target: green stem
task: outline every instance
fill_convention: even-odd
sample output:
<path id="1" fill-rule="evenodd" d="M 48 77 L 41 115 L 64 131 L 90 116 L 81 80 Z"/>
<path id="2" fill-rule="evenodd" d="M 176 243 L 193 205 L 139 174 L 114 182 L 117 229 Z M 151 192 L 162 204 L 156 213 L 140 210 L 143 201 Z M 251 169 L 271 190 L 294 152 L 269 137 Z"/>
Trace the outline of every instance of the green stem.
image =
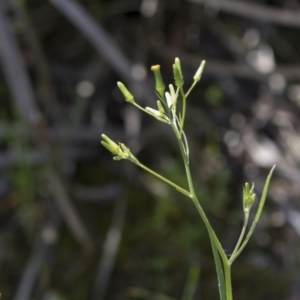
<path id="1" fill-rule="evenodd" d="M 196 196 L 192 193 L 191 192 L 193 202 L 201 217 L 207 229 L 209 234 L 219 253 L 223 262 L 223 264 L 228 263 L 228 260 L 226 255 L 219 240 L 216 235 L 205 214 Z"/>
<path id="2" fill-rule="evenodd" d="M 184 125 L 185 118 L 186 112 L 186 97 L 182 88 L 180 88 L 180 93 L 182 97 L 183 104 L 182 105 L 182 113 L 180 123 L 180 140 L 181 138 Z"/>
<path id="3" fill-rule="evenodd" d="M 226 294 L 226 300 L 233 300 L 232 290 L 231 275 L 231 265 L 229 264 L 225 264 L 224 262 L 224 272 L 225 276 Z"/>
<path id="4" fill-rule="evenodd" d="M 212 243 L 217 249 L 219 253 L 223 263 L 225 278 L 226 293 L 227 299 L 225 300 L 233 300 L 232 295 L 231 278 L 230 267 L 228 259 L 223 248 L 212 227 L 205 213 L 202 208 L 198 199 L 195 192 L 189 165 L 189 157 L 185 153 L 183 144 L 182 139 L 182 131 L 178 132 L 177 128 L 172 124 L 170 124 L 178 140 L 179 145 L 181 153 L 183 158 L 185 170 L 188 182 L 189 190 L 192 196 L 191 198 L 196 208 L 206 227 Z"/>
<path id="5" fill-rule="evenodd" d="M 187 98 L 192 90 L 195 86 L 197 83 L 197 81 L 194 81 L 193 83 L 186 94 L 185 93 L 185 98 Z"/>
<path id="6" fill-rule="evenodd" d="M 178 141 L 181 153 L 184 161 L 184 165 L 188 183 L 189 189 L 191 196 L 191 198 L 203 221 L 207 229 L 212 241 L 215 245 L 219 252 L 223 263 L 227 263 L 228 261 L 227 257 L 223 249 L 221 244 L 216 235 L 210 223 L 205 214 L 195 193 L 190 170 L 188 158 L 185 153 L 184 148 L 182 141 L 182 138 L 178 132 L 176 127 L 172 124 L 171 125 L 171 126 L 175 134 L 178 139 Z"/>
<path id="7" fill-rule="evenodd" d="M 183 129 L 184 125 L 186 112 L 186 100 L 189 95 L 197 83 L 197 81 L 194 81 L 193 83 L 187 92 L 188 93 L 184 93 L 182 86 L 180 89 L 180 93 L 182 97 L 183 104 L 182 109 L 182 114 L 180 122 L 180 137 L 182 134 Z"/>
<path id="8" fill-rule="evenodd" d="M 231 255 L 231 257 L 234 257 L 240 246 L 244 237 L 248 223 L 249 217 L 249 213 L 245 214 L 245 217 L 243 226 L 240 236 L 236 245 Z M 230 264 L 232 263 L 231 260 L 229 260 Z"/>
<path id="9" fill-rule="evenodd" d="M 161 180 L 173 187 L 178 191 L 185 195 L 186 196 L 190 198 L 192 198 L 191 192 L 190 194 L 187 190 L 186 190 L 182 188 L 176 184 L 164 177 L 152 170 L 147 167 L 138 161 L 136 162 L 135 162 L 138 166 L 150 173 Z"/>
<path id="10" fill-rule="evenodd" d="M 138 104 L 134 102 L 133 104 L 132 102 L 133 105 L 142 111 L 149 115 L 153 117 L 153 115 L 148 111 L 142 107 Z M 170 124 L 170 122 L 166 120 L 162 119 L 164 118 L 159 118 L 159 120 L 167 124 Z"/>

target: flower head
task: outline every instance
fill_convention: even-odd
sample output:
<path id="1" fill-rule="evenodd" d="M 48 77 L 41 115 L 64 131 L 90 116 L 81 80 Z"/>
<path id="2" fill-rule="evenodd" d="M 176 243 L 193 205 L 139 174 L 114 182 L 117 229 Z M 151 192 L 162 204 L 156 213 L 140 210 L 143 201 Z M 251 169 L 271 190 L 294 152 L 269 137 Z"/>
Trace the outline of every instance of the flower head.
<path id="1" fill-rule="evenodd" d="M 249 184 L 250 183 L 245 183 L 245 185 L 243 189 L 243 198 L 244 212 L 248 214 L 254 202 L 256 195 L 254 192 L 254 184 L 253 182 L 251 188 Z"/>
<path id="2" fill-rule="evenodd" d="M 113 159 L 116 160 L 127 159 L 133 162 L 137 162 L 137 160 L 128 147 L 127 147 L 122 143 L 117 144 L 107 136 L 104 134 L 101 135 L 101 136 L 103 140 L 101 142 L 102 145 L 106 148 L 114 155 Z"/>

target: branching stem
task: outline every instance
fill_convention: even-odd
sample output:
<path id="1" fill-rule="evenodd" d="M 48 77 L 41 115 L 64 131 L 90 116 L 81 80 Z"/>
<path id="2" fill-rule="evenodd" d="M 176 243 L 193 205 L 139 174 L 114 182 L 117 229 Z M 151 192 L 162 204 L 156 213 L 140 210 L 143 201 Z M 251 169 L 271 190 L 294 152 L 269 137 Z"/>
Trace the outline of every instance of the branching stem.
<path id="1" fill-rule="evenodd" d="M 173 187 L 178 191 L 186 196 L 190 198 L 192 198 L 191 192 L 190 194 L 187 190 L 186 190 L 176 184 L 164 177 L 147 167 L 141 163 L 140 162 L 136 162 L 137 165 L 148 172 L 161 180 L 166 183 Z"/>

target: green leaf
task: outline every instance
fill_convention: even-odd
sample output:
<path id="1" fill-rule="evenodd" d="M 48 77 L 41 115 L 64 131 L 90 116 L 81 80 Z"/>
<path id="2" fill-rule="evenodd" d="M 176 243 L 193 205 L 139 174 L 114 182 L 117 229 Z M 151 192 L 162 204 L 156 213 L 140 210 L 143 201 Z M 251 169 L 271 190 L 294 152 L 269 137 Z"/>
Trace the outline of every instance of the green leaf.
<path id="1" fill-rule="evenodd" d="M 218 251 L 210 235 L 211 244 L 214 258 L 216 269 L 218 280 L 218 285 L 220 297 L 220 300 L 226 300 L 226 288 L 224 274 L 223 269 Z"/>

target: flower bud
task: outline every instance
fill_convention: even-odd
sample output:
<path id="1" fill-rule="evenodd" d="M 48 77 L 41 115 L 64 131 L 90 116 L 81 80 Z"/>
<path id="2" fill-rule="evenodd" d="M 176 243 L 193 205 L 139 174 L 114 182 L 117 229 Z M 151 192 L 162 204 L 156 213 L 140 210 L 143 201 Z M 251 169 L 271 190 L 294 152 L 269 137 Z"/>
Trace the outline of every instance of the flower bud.
<path id="1" fill-rule="evenodd" d="M 108 149 L 114 156 L 113 159 L 116 160 L 127 159 L 135 163 L 139 162 L 138 161 L 134 155 L 131 152 L 129 148 L 124 145 L 126 144 L 120 143 L 118 144 L 113 141 L 108 137 L 105 135 L 103 134 L 101 135 L 103 140 L 101 143 L 104 147 Z"/>
<path id="2" fill-rule="evenodd" d="M 113 154 L 118 155 L 119 151 L 119 145 L 113 141 L 108 137 L 104 134 L 102 134 L 101 136 L 103 140 L 102 142 L 101 140 L 101 144 L 106 148 Z"/>
<path id="3" fill-rule="evenodd" d="M 181 78 L 183 79 L 182 71 L 181 67 L 181 63 L 178 57 L 175 58 L 175 63 L 176 67 L 179 71 Z"/>
<path id="4" fill-rule="evenodd" d="M 161 102 L 158 100 L 157 101 L 157 105 L 158 109 L 161 114 L 164 114 L 165 112 Z"/>
<path id="5" fill-rule="evenodd" d="M 181 69 L 179 69 L 178 64 L 173 64 L 173 72 L 174 76 L 175 84 L 178 88 L 181 88 L 182 87 L 184 82 L 183 83 L 183 78 L 181 73 Z"/>
<path id="6" fill-rule="evenodd" d="M 203 60 L 200 65 L 195 74 L 193 78 L 196 82 L 200 81 L 206 62 L 207 61 Z"/>
<path id="7" fill-rule="evenodd" d="M 254 202 L 256 195 L 254 192 L 254 183 L 252 183 L 251 189 L 250 186 L 248 183 L 245 183 L 245 185 L 243 189 L 243 196 L 244 212 L 247 213 L 249 212 Z"/>
<path id="8" fill-rule="evenodd" d="M 134 102 L 134 98 L 133 96 L 122 82 L 117 82 L 118 87 L 122 93 L 125 98 L 126 101 L 130 103 L 134 103 L 135 101 Z"/>
<path id="9" fill-rule="evenodd" d="M 162 98 L 165 90 L 165 84 L 164 84 L 160 70 L 160 65 L 155 65 L 151 67 L 151 69 L 154 73 L 155 79 L 155 88 L 158 93 Z"/>

